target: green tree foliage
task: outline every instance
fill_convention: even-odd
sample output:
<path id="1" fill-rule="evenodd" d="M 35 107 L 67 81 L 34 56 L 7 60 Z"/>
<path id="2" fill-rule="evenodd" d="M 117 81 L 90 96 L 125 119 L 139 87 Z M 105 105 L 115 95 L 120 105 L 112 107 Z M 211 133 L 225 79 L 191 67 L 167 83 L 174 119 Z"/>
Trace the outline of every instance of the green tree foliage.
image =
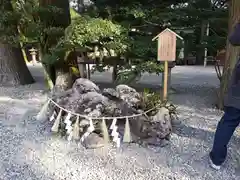
<path id="1" fill-rule="evenodd" d="M 98 1 L 91 1 L 94 3 L 84 10 L 84 12 L 93 17 L 99 17 L 110 20 L 123 26 L 129 31 L 129 37 L 131 40 L 131 45 L 127 57 L 133 65 L 142 66 L 139 64 L 156 64 L 150 67 L 144 65 L 143 71 L 151 69 L 152 71 L 159 72 L 162 70 L 156 62 L 156 43 L 151 41 L 151 39 L 165 28 L 169 27 L 175 30 L 181 31 L 181 35 L 184 37 L 185 43 L 185 55 L 191 54 L 199 56 L 201 62 L 203 62 L 203 52 L 204 48 L 208 47 L 208 55 L 215 55 L 218 50 L 224 48 L 226 39 L 227 28 L 227 9 L 224 3 L 220 0 L 213 1 L 207 0 L 180 0 L 182 1 L 174 0 L 170 1 L 164 0 L 151 1 L 153 0 L 141 1 L 132 0 L 128 1 L 119 1 L 102 0 Z M 210 31 L 209 36 L 206 36 L 206 30 L 208 22 L 210 25 Z M 183 43 L 177 42 L 177 52 L 183 47 Z M 193 31 L 188 34 L 187 30 Z M 222 23 L 221 27 L 218 26 Z M 146 63 L 150 61 L 151 63 Z"/>
<path id="2" fill-rule="evenodd" d="M 122 54 L 127 50 L 128 46 L 128 42 L 126 30 L 120 25 L 115 24 L 112 22 L 108 20 L 104 20 L 100 18 L 93 18 L 86 16 L 81 16 L 75 19 L 74 19 L 73 23 L 68 27 L 66 31 L 65 40 L 67 44 L 70 44 L 77 48 L 89 48 L 90 51 L 93 51 L 96 44 L 103 52 L 103 48 L 105 48 L 108 52 L 112 49 L 113 50 L 118 54 Z"/>
<path id="3" fill-rule="evenodd" d="M 40 48 L 43 62 L 52 66 L 60 61 L 66 60 L 67 54 L 71 51 L 77 48 L 90 52 L 96 51 L 100 51 L 100 59 L 104 54 L 111 54 L 110 50 L 114 51 L 119 60 L 124 59 L 126 63 L 118 67 L 118 70 L 127 70 L 122 71 L 125 75 L 132 71 L 136 76 L 144 72 L 154 72 L 158 73 L 162 72 L 162 66 L 159 65 L 156 60 L 157 51 L 156 42 L 152 42 L 152 38 L 165 28 L 169 27 L 175 30 L 182 30 L 181 34 L 185 39 L 185 49 L 194 54 L 201 54 L 204 48 L 208 47 L 211 56 L 219 49 L 224 48 L 226 33 L 226 28 L 225 28 L 227 9 L 224 3 L 220 0 L 213 1 L 209 0 L 149 0 L 145 1 L 141 0 L 118 0 L 114 1 L 110 0 L 94 0 L 88 6 L 84 6 L 83 1 L 78 1 L 81 7 L 85 7 L 85 9 L 81 8 L 81 16 L 72 11 L 71 14 L 75 16 L 74 20 L 65 32 L 65 28 L 70 24 L 70 14 L 68 1 L 40 0 L 13 0 L 14 8 L 14 13 L 5 13 L 0 17 L 1 24 L 7 24 L 12 21 L 17 21 L 19 31 L 21 35 L 8 35 L 6 30 L 7 26 L 0 27 L 0 34 L 5 31 L 5 38 L 12 42 L 19 39 L 26 43 L 36 43 Z M 210 36 L 205 37 L 206 25 L 210 23 Z M 178 49 L 182 48 L 182 43 L 177 42 Z M 190 29 L 194 33 L 186 33 L 185 29 Z M 222 24 L 220 28 L 218 24 Z"/>
<path id="4" fill-rule="evenodd" d="M 192 34 L 183 35 L 188 46 L 186 47 L 190 54 L 191 52 L 198 57 L 199 63 L 203 63 L 203 52 L 204 48 L 208 48 L 208 55 L 215 55 L 218 50 L 225 48 L 226 37 L 227 31 L 227 26 L 228 10 L 224 3 L 218 0 L 214 1 L 210 0 L 196 0 L 192 1 L 188 1 L 188 5 L 178 6 L 174 7 L 171 21 L 172 26 L 177 27 L 182 27 L 184 33 L 184 28 L 193 30 Z M 207 27 L 209 23 L 209 36 L 206 35 Z"/>
<path id="5" fill-rule="evenodd" d="M 56 7 L 57 6 L 50 6 L 41 7 L 38 1 L 39 0 L 28 0 L 26 1 L 17 1 L 15 5 L 15 13 L 20 14 L 19 29 L 21 33 L 21 41 L 24 43 L 31 43 L 36 45 L 39 46 L 42 55 L 48 54 L 49 53 L 51 48 L 52 48 L 57 44 L 51 42 L 56 41 L 56 38 L 60 38 L 65 35 L 64 34 L 64 28 L 55 24 L 57 18 L 62 11 L 61 9 Z M 54 62 L 49 62 L 50 64 Z"/>
<path id="6" fill-rule="evenodd" d="M 136 40 L 136 43 L 132 52 L 136 51 L 135 55 L 140 53 L 140 54 L 143 59 L 156 58 L 156 46 L 154 46 L 152 42 L 145 40 L 147 36 L 149 40 L 166 27 L 168 27 L 184 32 L 181 34 L 187 42 L 188 47 L 184 47 L 191 53 L 196 54 L 199 50 L 202 51 L 206 46 L 210 51 L 210 55 L 214 55 L 217 50 L 224 48 L 227 30 L 227 9 L 223 1 L 219 0 L 212 1 L 210 0 L 195 0 L 167 1 L 163 0 L 153 1 L 149 0 L 145 1 L 137 1 L 133 0 L 129 1 L 117 1 L 102 0 L 98 1 L 92 1 L 95 3 L 91 6 L 93 10 L 92 15 L 99 17 L 107 18 L 122 24 L 131 30 L 136 28 L 136 32 L 131 32 L 131 38 L 142 39 L 142 42 L 146 42 L 145 49 L 141 48 L 144 47 L 136 45 L 141 41 Z M 208 37 L 205 36 L 207 22 L 210 24 L 210 33 Z M 185 32 L 192 29 L 193 33 L 187 33 Z M 149 50 L 152 45 L 153 49 Z M 222 27 L 218 27 L 220 23 Z M 141 47 L 137 50 L 136 47 Z M 145 56 L 142 56 L 144 51 Z M 181 49 L 181 46 L 177 47 Z"/>
<path id="7" fill-rule="evenodd" d="M 17 26 L 20 20 L 19 16 L 20 14 L 16 12 L 14 12 L 13 7 L 11 3 L 5 1 L 1 1 L 0 4 L 0 9 L 1 13 L 0 20 L 0 34 L 1 42 L 8 43 L 12 45 L 18 45 L 19 41 L 18 31 L 17 30 Z"/>
<path id="8" fill-rule="evenodd" d="M 18 25 L 20 21 L 21 18 L 19 18 L 20 14 L 14 11 L 13 4 L 9 1 L 0 1 L 0 9 L 1 13 L 0 20 L 0 46 L 1 44 L 0 52 L 0 64 L 1 64 L 0 68 L 0 72 L 1 76 L 0 83 L 2 85 L 10 85 L 29 84 L 34 82 L 34 81 L 24 61 L 23 55 L 21 51 L 19 40 Z"/>
<path id="9" fill-rule="evenodd" d="M 92 5 L 86 9 L 85 13 L 93 17 L 99 17 L 110 20 L 123 26 L 128 32 L 129 41 L 130 45 L 128 51 L 125 55 L 126 59 L 131 63 L 123 67 L 127 71 L 120 72 L 123 76 L 118 79 L 132 79 L 127 76 L 137 76 L 144 72 L 154 72 L 159 73 L 163 71 L 162 66 L 158 64 L 156 60 L 157 50 L 156 42 L 152 42 L 153 36 L 157 35 L 160 31 L 164 29 L 164 22 L 161 20 L 162 24 L 158 25 L 153 22 L 157 15 L 153 16 L 155 10 L 159 10 L 164 11 L 167 7 L 176 2 L 172 1 L 134 1 L 116 1 L 103 0 L 99 1 L 93 1 Z"/>
<path id="10" fill-rule="evenodd" d="M 31 44 L 39 49 L 40 58 L 43 63 L 47 73 L 51 79 L 54 84 L 57 77 L 57 73 L 60 69 L 64 69 L 68 72 L 68 68 L 64 62 L 65 58 L 65 49 L 59 50 L 62 43 L 59 43 L 65 34 L 65 29 L 70 23 L 70 19 L 69 4 L 68 0 L 59 1 L 37 0 L 13 0 L 14 10 L 14 14 L 17 14 L 18 18 L 18 30 L 19 32 L 18 36 L 23 44 Z"/>

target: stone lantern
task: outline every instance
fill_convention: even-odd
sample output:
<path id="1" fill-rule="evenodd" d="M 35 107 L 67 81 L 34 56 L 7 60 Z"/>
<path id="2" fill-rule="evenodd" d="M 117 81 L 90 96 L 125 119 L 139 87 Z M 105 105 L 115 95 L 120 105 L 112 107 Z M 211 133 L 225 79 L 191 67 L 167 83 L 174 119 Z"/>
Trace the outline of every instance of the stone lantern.
<path id="1" fill-rule="evenodd" d="M 32 57 L 32 64 L 35 65 L 37 64 L 37 56 L 36 58 L 37 54 L 37 49 L 33 48 L 32 47 L 29 51 Z"/>

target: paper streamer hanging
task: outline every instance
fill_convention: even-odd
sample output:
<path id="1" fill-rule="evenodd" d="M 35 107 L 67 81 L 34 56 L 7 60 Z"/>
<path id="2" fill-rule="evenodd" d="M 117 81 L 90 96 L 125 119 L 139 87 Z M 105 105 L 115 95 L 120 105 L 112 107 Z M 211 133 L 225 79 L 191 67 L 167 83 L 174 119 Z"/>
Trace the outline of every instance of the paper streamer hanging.
<path id="1" fill-rule="evenodd" d="M 50 98 L 43 106 L 38 114 L 37 113 L 36 119 L 39 120 L 43 120 L 47 119 L 48 113 L 47 115 L 48 110 L 48 106 L 50 102 Z"/>
<path id="2" fill-rule="evenodd" d="M 65 128 L 67 131 L 68 136 L 68 140 L 71 140 L 72 138 L 76 139 L 80 139 L 82 142 L 89 135 L 94 131 L 93 120 L 93 119 L 100 120 L 100 118 L 98 117 L 89 117 L 84 114 L 75 113 L 68 110 L 63 107 L 61 107 L 58 103 L 53 100 L 49 98 L 48 100 L 43 106 L 41 110 L 36 117 L 37 120 L 47 119 L 49 117 L 48 114 L 48 107 L 50 103 L 53 104 L 61 110 L 69 114 L 64 118 L 64 123 L 66 124 Z M 112 123 L 110 127 L 111 133 L 112 138 L 113 136 L 113 140 L 116 144 L 118 148 L 120 145 L 121 139 L 118 132 L 117 121 L 119 119 L 126 119 L 125 127 L 124 131 L 123 142 L 131 142 L 132 140 L 129 119 L 132 118 L 138 117 L 144 115 L 148 117 L 146 114 L 159 107 L 157 106 L 155 107 L 150 109 L 142 113 L 130 115 L 129 116 L 111 117 L 101 117 L 102 123 L 102 128 L 101 128 L 105 141 L 105 142 L 109 142 L 109 139 L 108 128 L 106 124 L 106 120 L 112 120 Z M 88 119 L 90 124 L 86 131 L 81 138 L 80 137 L 79 132 L 80 134 L 79 119 L 79 118 L 83 118 Z M 54 123 L 53 128 L 52 126 L 52 131 L 57 132 L 59 127 L 61 123 L 61 119 L 62 118 L 57 118 Z M 77 116 L 78 120 L 76 120 L 73 127 L 72 126 L 72 121 L 69 119 L 73 116 Z M 57 113 L 53 111 L 53 113 L 49 119 L 52 122 L 55 118 Z M 62 116 L 58 114 L 59 116 L 60 117 Z"/>
<path id="3" fill-rule="evenodd" d="M 89 127 L 88 127 L 86 132 L 85 132 L 81 138 L 81 142 L 83 142 L 87 136 L 88 136 L 95 130 L 92 119 L 90 117 L 89 122 Z"/>
<path id="4" fill-rule="evenodd" d="M 80 139 L 80 135 L 79 131 L 80 133 L 79 120 L 79 116 L 76 117 L 76 122 L 74 123 L 73 134 L 73 139 L 75 140 L 79 140 Z"/>
<path id="5" fill-rule="evenodd" d="M 102 122 L 101 127 L 104 140 L 105 144 L 109 143 L 109 135 L 107 127 L 106 122 L 104 118 L 102 118 Z"/>
<path id="6" fill-rule="evenodd" d="M 54 123 L 51 129 L 53 133 L 54 132 L 58 132 L 58 131 L 60 124 L 62 112 L 62 110 L 61 108 Z"/>
<path id="7" fill-rule="evenodd" d="M 70 119 L 71 117 L 71 113 L 68 113 L 64 121 L 64 122 L 66 125 L 65 129 L 67 130 L 71 129 L 71 123 Z"/>
<path id="8" fill-rule="evenodd" d="M 124 131 L 123 142 L 130 143 L 132 140 L 130 126 L 129 120 L 127 117 L 126 119 Z"/>
<path id="9" fill-rule="evenodd" d="M 113 136 L 113 140 L 116 144 L 118 148 L 120 146 L 120 142 L 119 133 L 117 131 L 118 128 L 116 124 L 117 122 L 117 120 L 118 119 L 114 118 L 110 127 L 110 128 L 112 131 L 111 136 Z"/>
<path id="10" fill-rule="evenodd" d="M 49 119 L 51 121 L 53 121 L 55 118 L 56 114 L 57 114 L 55 110 L 54 109 L 53 113 Z"/>
<path id="11" fill-rule="evenodd" d="M 67 130 L 68 138 L 67 137 L 68 141 L 71 141 L 73 133 L 72 132 L 72 128 L 73 130 L 72 126 L 72 122 L 70 121 L 71 115 L 72 117 L 71 113 L 68 113 L 64 121 L 64 122 L 66 125 L 65 129 Z"/>

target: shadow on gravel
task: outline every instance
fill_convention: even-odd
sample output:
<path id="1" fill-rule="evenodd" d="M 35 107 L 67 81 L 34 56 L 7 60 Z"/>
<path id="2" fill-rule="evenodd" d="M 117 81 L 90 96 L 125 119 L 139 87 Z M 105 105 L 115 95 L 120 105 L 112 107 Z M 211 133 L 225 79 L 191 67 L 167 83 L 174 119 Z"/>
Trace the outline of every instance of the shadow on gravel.
<path id="1" fill-rule="evenodd" d="M 5 139 L 2 143 L 2 147 L 5 147 L 0 149 L 1 158 L 0 163 L 1 164 L 0 169 L 1 175 L 0 179 L 3 180 L 10 180 L 8 179 L 14 180 L 27 179 L 42 180 L 44 179 L 53 180 L 53 178 L 49 177 L 49 174 L 41 169 L 29 159 L 31 155 L 29 153 L 31 149 L 29 147 L 25 147 L 24 145 L 26 141 L 24 133 L 16 132 L 15 132 L 14 128 L 7 125 L 1 126 L 4 130 L 5 128 L 4 133 L 1 134 L 1 139 Z"/>
<path id="2" fill-rule="evenodd" d="M 191 127 L 184 124 L 179 124 L 175 129 L 174 133 L 178 135 L 178 136 L 190 138 L 195 138 L 204 141 L 205 143 L 212 144 L 215 133 L 215 131 L 213 132 L 202 129 Z M 231 140 L 231 146 L 233 146 L 240 147 L 240 137 L 234 136 L 233 136 Z"/>

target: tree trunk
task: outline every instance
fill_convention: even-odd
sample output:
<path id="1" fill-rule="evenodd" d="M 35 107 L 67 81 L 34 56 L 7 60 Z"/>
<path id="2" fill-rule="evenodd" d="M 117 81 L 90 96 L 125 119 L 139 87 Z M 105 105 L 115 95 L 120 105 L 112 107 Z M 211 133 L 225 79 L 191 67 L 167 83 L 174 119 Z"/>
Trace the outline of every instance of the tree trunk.
<path id="1" fill-rule="evenodd" d="M 52 25 L 56 27 L 60 27 L 65 28 L 69 25 L 70 25 L 71 20 L 70 16 L 69 1 L 67 0 L 40 0 L 40 6 L 45 7 L 49 6 L 54 6 L 62 9 L 62 12 L 57 17 L 54 15 L 48 19 L 43 19 L 43 22 L 44 20 L 46 24 Z M 65 89 L 66 86 L 69 86 L 67 81 L 69 81 L 69 83 L 72 83 L 70 79 L 68 78 L 72 77 L 71 73 L 66 63 L 64 63 L 64 57 L 60 57 L 60 59 L 57 63 L 52 65 L 48 65 L 46 64 L 48 74 L 52 80 L 52 81 L 55 85 L 55 90 L 57 89 L 61 90 Z M 47 42 L 49 43 L 47 47 L 52 47 L 58 43 L 58 40 L 62 37 L 58 37 L 54 38 L 51 38 L 51 41 Z M 64 37 L 64 34 L 60 35 Z"/>
<path id="2" fill-rule="evenodd" d="M 27 67 L 22 54 L 20 47 L 14 47 L 10 45 L 6 44 L 0 43 L 0 86 L 17 85 L 21 85 L 30 84 L 34 82 L 33 78 L 30 72 Z"/>
<path id="3" fill-rule="evenodd" d="M 118 73 L 118 66 L 116 62 L 114 62 L 112 76 L 112 83 L 115 83 L 117 79 Z"/>
<path id="4" fill-rule="evenodd" d="M 196 64 L 198 65 L 202 65 L 204 61 L 203 62 L 204 58 L 204 49 L 202 45 L 205 34 L 206 27 L 206 23 L 207 22 L 203 21 L 201 23 L 201 28 L 199 34 L 200 36 L 198 38 L 198 43 L 199 47 L 197 49 L 196 60 Z"/>
<path id="5" fill-rule="evenodd" d="M 56 69 L 55 68 L 56 76 L 54 91 L 57 92 L 61 92 L 66 90 L 72 87 L 73 83 L 73 76 L 70 72 L 68 66 L 68 65 L 63 62 L 63 64 L 61 63 L 62 64 L 57 64 L 55 65 Z"/>
<path id="6" fill-rule="evenodd" d="M 7 42 L 9 41 L 4 42 L 1 39 L 0 46 L 0 86 L 11 85 L 22 85 L 29 84 L 34 82 L 33 78 L 25 63 L 23 55 L 21 50 L 20 43 L 18 42 L 11 44 L 13 42 Z M 11 23 L 7 24 L 1 24 L 1 28 L 5 28 L 7 32 L 6 32 L 5 36 L 12 36 L 12 38 L 16 38 L 18 37 L 18 33 L 17 26 L 18 21 L 12 21 Z M 13 13 L 13 9 L 12 6 L 11 1 L 1 1 L 0 4 L 1 9 L 3 14 L 6 13 Z M 4 37 L 4 34 L 0 34 L 3 35 Z"/>
<path id="7" fill-rule="evenodd" d="M 235 47 L 230 44 L 228 40 L 227 39 L 226 54 L 226 60 L 224 65 L 223 74 L 220 87 L 219 100 L 218 105 L 220 109 L 223 109 L 224 103 L 224 97 L 227 92 L 228 83 L 235 65 L 237 61 L 239 55 L 240 49 L 239 47 Z M 240 15 L 240 1 L 238 0 L 231 0 L 230 4 L 229 15 L 229 34 L 231 34 L 234 27 L 239 19 Z"/>

